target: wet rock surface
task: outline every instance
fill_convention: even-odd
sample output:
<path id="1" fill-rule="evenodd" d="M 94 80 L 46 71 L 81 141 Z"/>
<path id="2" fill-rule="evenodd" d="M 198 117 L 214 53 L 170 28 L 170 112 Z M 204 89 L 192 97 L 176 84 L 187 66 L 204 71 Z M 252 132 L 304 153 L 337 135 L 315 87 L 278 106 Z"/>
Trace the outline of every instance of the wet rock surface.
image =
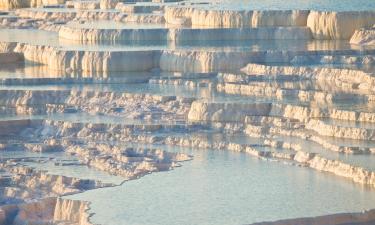
<path id="1" fill-rule="evenodd" d="M 212 3 L 183 1 L 139 2 L 131 3 L 112 0 L 89 1 L 15 1 L 0 0 L 0 9 L 10 10 L 0 14 L 0 224 L 95 224 L 92 210 L 89 202 L 69 199 L 79 193 L 122 185 L 152 173 L 179 169 L 184 161 L 195 160 L 194 155 L 173 150 L 179 146 L 199 151 L 227 151 L 231 154 L 242 154 L 271 163 L 281 162 L 280 167 L 304 168 L 315 172 L 343 178 L 341 182 L 352 182 L 363 188 L 375 189 L 375 80 L 374 11 L 272 10 L 220 8 Z M 307 218 L 302 213 L 301 218 L 254 224 L 370 224 L 374 221 L 373 209 L 362 213 L 349 213 Z"/>

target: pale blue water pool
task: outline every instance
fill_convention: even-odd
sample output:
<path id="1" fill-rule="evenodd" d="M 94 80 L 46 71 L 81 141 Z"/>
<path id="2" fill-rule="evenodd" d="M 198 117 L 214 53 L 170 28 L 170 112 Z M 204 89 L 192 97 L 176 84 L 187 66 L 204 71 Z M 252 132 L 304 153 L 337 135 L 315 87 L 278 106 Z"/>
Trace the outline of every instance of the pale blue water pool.
<path id="1" fill-rule="evenodd" d="M 56 32 L 31 29 L 0 29 L 0 42 L 14 42 L 27 43 L 35 45 L 45 45 L 54 46 L 60 49 L 69 50 L 102 51 L 114 51 L 169 50 L 196 50 L 219 51 L 256 51 L 277 50 L 300 51 L 340 50 L 351 50 L 374 49 L 374 46 L 365 47 L 361 47 L 357 45 L 350 45 L 347 40 L 313 40 L 309 41 L 303 40 L 257 40 L 235 41 L 184 41 L 176 43 L 168 41 L 154 41 L 141 40 L 121 41 L 106 41 L 91 43 L 70 40 L 59 38 Z M 109 21 L 103 21 L 96 23 L 89 23 L 85 25 L 78 25 L 89 28 L 97 28 L 102 29 L 108 27 L 128 27 L 129 30 L 135 25 L 121 25 L 117 22 Z M 160 27 L 160 25 L 143 25 L 147 27 Z"/>
<path id="2" fill-rule="evenodd" d="M 360 211 L 364 209 L 374 207 L 375 197 L 375 192 L 335 176 L 323 173 L 317 173 L 309 169 L 255 159 L 245 154 L 213 150 L 193 150 L 173 147 L 167 149 L 171 151 L 186 152 L 194 155 L 194 160 L 187 162 L 183 162 L 183 166 L 172 171 L 152 174 L 137 180 L 130 181 L 119 187 L 95 190 L 68 197 L 74 199 L 86 200 L 91 202 L 91 211 L 96 213 L 92 218 L 93 222 L 101 224 L 126 224 L 130 225 L 149 224 L 176 224 L 180 225 L 189 224 L 245 224 L 259 221 L 283 219 L 292 217 L 311 216 L 342 212 Z"/>

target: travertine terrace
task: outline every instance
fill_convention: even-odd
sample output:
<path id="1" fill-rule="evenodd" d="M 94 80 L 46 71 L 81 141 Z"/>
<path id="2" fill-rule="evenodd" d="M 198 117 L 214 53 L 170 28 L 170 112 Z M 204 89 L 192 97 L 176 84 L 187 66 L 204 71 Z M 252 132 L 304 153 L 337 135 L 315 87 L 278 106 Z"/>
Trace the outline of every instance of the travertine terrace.
<path id="1" fill-rule="evenodd" d="M 98 0 L 0 0 L 0 224 L 115 224 L 239 224 L 313 225 L 375 224 L 375 4 L 368 0 L 355 6 L 327 6 L 316 0 L 317 7 L 292 7 L 268 0 L 263 3 L 232 0 L 213 1 L 167 0 L 140 1 Z M 295 196 L 307 196 L 292 201 L 289 196 L 281 206 L 273 205 L 276 197 L 288 194 L 280 190 L 291 190 Z M 177 207 L 189 205 L 197 209 L 181 217 Z M 231 192 L 238 193 L 239 208 L 230 208 L 237 203 Z M 170 209 L 165 215 L 158 203 L 168 205 Z M 298 188 L 281 182 L 292 178 Z M 184 174 L 180 182 L 169 178 L 177 174 Z M 263 177 L 269 177 L 271 181 L 260 188 Z M 310 197 L 321 203 L 322 207 L 314 207 Z M 140 195 L 144 197 L 146 208 L 135 197 Z M 211 207 L 213 211 L 204 217 L 201 212 Z M 231 157 L 240 157 L 240 162 L 229 162 Z M 195 182 L 206 186 L 189 188 Z M 193 202 L 195 194 L 204 196 Z M 238 183 L 230 183 L 233 177 L 238 178 Z M 215 176 L 202 176 L 211 171 Z M 309 173 L 308 177 L 295 175 Z M 139 211 L 145 215 L 136 216 Z"/>

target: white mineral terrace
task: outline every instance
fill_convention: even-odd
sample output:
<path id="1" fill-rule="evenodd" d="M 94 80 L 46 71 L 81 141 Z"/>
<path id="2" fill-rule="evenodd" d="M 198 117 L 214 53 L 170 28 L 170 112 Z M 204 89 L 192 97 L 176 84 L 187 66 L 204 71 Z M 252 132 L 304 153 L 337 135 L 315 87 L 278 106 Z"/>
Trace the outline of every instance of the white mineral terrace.
<path id="1" fill-rule="evenodd" d="M 123 0 L 0 0 L 0 224 L 107 225 L 181 225 L 202 224 L 213 225 L 242 224 L 265 225 L 375 225 L 375 2 L 371 0 L 319 0 L 305 1 L 283 0 Z"/>

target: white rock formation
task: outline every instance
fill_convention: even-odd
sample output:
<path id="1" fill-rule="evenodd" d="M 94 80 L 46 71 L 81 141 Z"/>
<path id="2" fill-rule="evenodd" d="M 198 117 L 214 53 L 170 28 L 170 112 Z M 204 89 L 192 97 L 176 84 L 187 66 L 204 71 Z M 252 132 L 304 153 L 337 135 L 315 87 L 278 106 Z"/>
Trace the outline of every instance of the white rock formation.
<path id="1" fill-rule="evenodd" d="M 98 9 L 100 8 L 100 4 L 99 1 L 85 0 L 81 0 L 79 1 L 73 1 L 73 7 L 74 9 L 83 10 L 89 10 Z"/>
<path id="2" fill-rule="evenodd" d="M 334 137 L 351 139 L 368 140 L 375 140 L 375 130 L 358 127 L 349 127 L 341 126 L 330 124 L 328 124 L 323 121 L 312 119 L 311 118 L 307 124 L 306 123 L 306 128 L 309 129 L 313 130 L 317 132 L 321 135 Z"/>
<path id="3" fill-rule="evenodd" d="M 371 73 L 367 73 L 361 70 L 345 69 L 333 68 L 325 67 L 281 66 L 269 66 L 257 64 L 249 64 L 241 70 L 250 76 L 264 76 L 264 77 L 277 79 L 278 76 L 282 77 L 283 76 L 290 77 L 291 80 L 294 75 L 299 79 L 312 79 L 320 81 L 331 82 L 335 83 L 339 87 L 350 89 L 355 89 L 368 90 L 375 91 L 373 88 L 375 83 L 375 77 Z"/>
<path id="4" fill-rule="evenodd" d="M 208 51 L 176 51 L 166 50 L 161 54 L 160 58 L 160 62 L 159 66 L 162 71 L 179 72 L 200 72 L 223 71 L 230 71 L 237 70 L 241 68 L 247 64 L 250 60 L 252 54 L 247 52 L 234 52 L 226 51 L 222 52 Z"/>
<path id="5" fill-rule="evenodd" d="M 271 104 L 267 103 L 255 103 L 251 104 L 231 103 L 207 103 L 203 102 L 195 101 L 192 105 L 188 115 L 188 121 L 220 121 L 224 122 L 243 121 L 247 115 L 268 115 L 271 109 Z"/>
<path id="6" fill-rule="evenodd" d="M 114 9 L 118 3 L 118 0 L 100 0 L 100 9 Z"/>
<path id="7" fill-rule="evenodd" d="M 169 170 L 179 165 L 178 162 L 191 160 L 191 157 L 182 153 L 170 153 L 157 149 L 146 149 L 126 148 L 118 146 L 113 146 L 105 144 L 99 144 L 95 143 L 91 146 L 68 146 L 67 151 L 75 154 L 91 167 L 94 167 L 100 170 L 105 171 L 111 174 L 121 176 L 127 179 L 135 179 L 150 173 L 153 172 L 164 171 Z"/>
<path id="8" fill-rule="evenodd" d="M 3 210 L 4 214 L 4 220 L 10 222 L 15 225 L 32 224 L 38 224 L 81 225 L 91 225 L 89 218 L 89 214 L 87 213 L 88 207 L 88 203 L 85 202 L 51 197 L 35 202 L 26 203 L 17 205 L 9 205 L 0 207 L 0 210 Z"/>
<path id="9" fill-rule="evenodd" d="M 254 11 L 252 15 L 252 27 L 271 26 L 269 27 L 280 26 L 306 26 L 307 22 L 307 18 L 309 14 L 309 10 L 283 10 L 285 11 L 278 10 L 280 11 L 274 10 L 264 10 L 262 11 Z"/>
<path id="10" fill-rule="evenodd" d="M 349 40 L 357 29 L 371 27 L 375 22 L 375 11 L 358 11 L 336 12 L 329 12 L 311 11 L 308 17 L 307 22 L 307 26 L 311 29 L 314 39 L 342 39 Z"/>
<path id="11" fill-rule="evenodd" d="M 77 223 L 77 225 L 90 225 L 89 218 L 89 214 L 87 213 L 89 206 L 88 208 L 88 203 L 80 201 L 71 200 L 67 199 L 57 198 L 56 203 L 54 208 L 53 221 L 67 221 L 75 223 Z"/>
<path id="12" fill-rule="evenodd" d="M 134 41 L 149 40 L 172 41 L 176 42 L 187 41 L 210 41 L 214 40 L 221 41 L 248 40 L 308 40 L 312 38 L 308 28 L 285 28 L 281 27 L 265 28 L 228 29 L 226 28 L 202 29 L 198 28 L 165 28 L 143 29 L 139 28 L 133 29 L 99 29 L 74 27 L 72 24 L 66 26 L 62 26 L 59 32 L 59 38 L 69 39 L 87 42 L 95 42 L 107 40 L 114 41 L 125 40 Z M 137 16 L 135 20 L 140 19 Z M 131 18 L 126 17 L 130 20 Z"/>
<path id="13" fill-rule="evenodd" d="M 306 26 L 307 22 L 307 17 L 310 11 L 304 10 L 274 10 L 266 11 L 268 10 L 260 11 L 238 10 L 210 9 L 184 6 L 167 6 L 165 9 L 165 18 L 167 23 L 171 24 L 175 24 L 178 19 L 182 18 L 186 19 L 185 25 L 191 25 L 194 27 L 207 27 L 216 28 L 220 27 L 233 28 L 247 27 L 276 26 Z"/>
<path id="14" fill-rule="evenodd" d="M 127 14 L 120 13 L 113 19 L 116 21 L 123 22 L 147 24 L 164 24 L 165 22 L 164 16 L 161 14 L 131 14 L 127 15 Z"/>
<path id="15" fill-rule="evenodd" d="M 355 32 L 351 38 L 350 41 L 351 44 L 363 45 L 366 46 L 371 45 L 375 45 L 375 27 L 371 28 L 373 29 L 365 29 L 363 28 L 355 31 Z"/>
<path id="16" fill-rule="evenodd" d="M 75 71 L 103 71 L 107 72 L 114 71 L 148 71 L 155 67 L 156 67 L 155 60 L 155 56 L 157 52 L 151 51 L 106 51 L 100 52 L 78 51 L 61 50 L 55 47 L 30 45 L 26 44 L 19 44 L 15 50 L 15 52 L 22 52 L 26 60 L 48 65 L 50 69 L 55 70 L 65 71 L 68 69 Z"/>
<path id="17" fill-rule="evenodd" d="M 158 11 L 163 10 L 164 7 L 163 4 L 155 4 L 151 3 L 147 4 L 136 4 L 138 3 L 132 4 L 128 4 L 121 2 L 118 5 L 117 3 L 114 5 L 116 9 L 124 13 L 130 14 L 143 13 L 151 13 L 154 11 Z"/>

